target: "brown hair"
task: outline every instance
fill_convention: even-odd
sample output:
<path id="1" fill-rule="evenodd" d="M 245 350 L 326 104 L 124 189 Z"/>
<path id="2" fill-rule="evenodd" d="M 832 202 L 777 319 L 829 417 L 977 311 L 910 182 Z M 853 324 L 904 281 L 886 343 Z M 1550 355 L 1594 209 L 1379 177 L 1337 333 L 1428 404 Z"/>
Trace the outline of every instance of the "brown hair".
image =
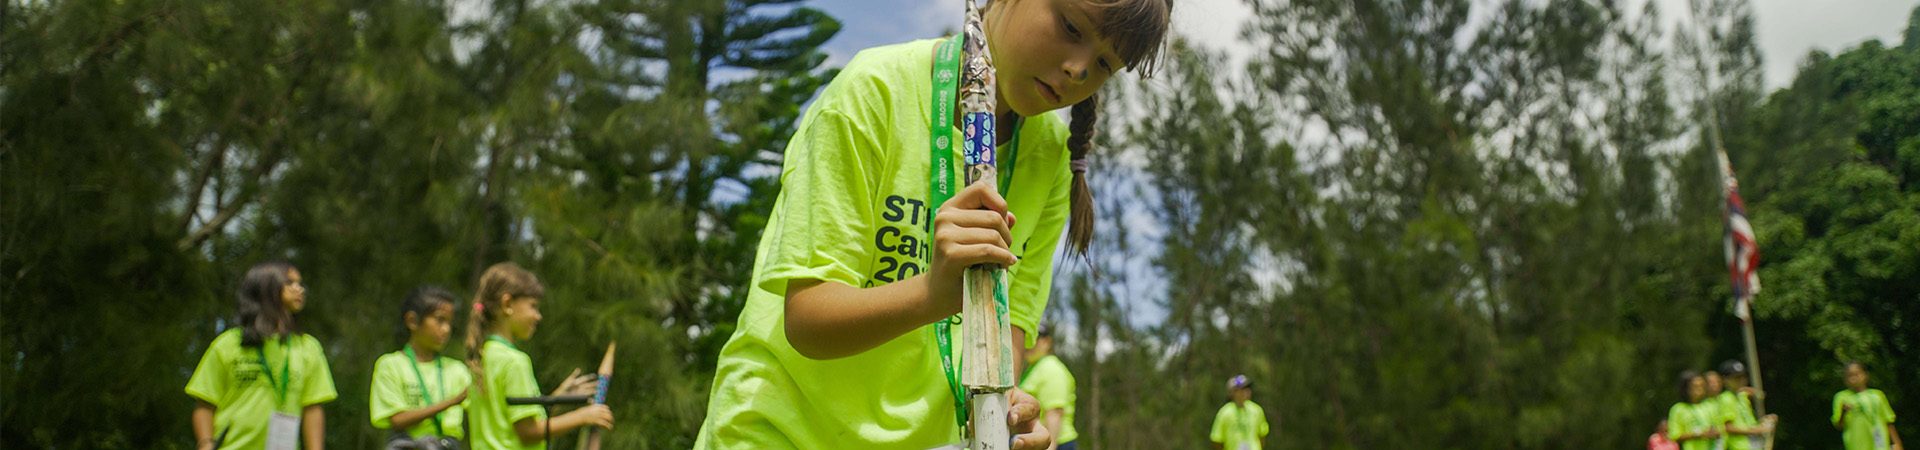
<path id="1" fill-rule="evenodd" d="M 1150 77 L 1156 68 L 1170 20 L 1173 0 L 1083 0 L 1103 12 L 1096 27 L 1101 35 L 1107 37 L 1127 68 L 1145 77 Z M 1093 96 L 1072 106 L 1067 145 L 1072 166 L 1072 184 L 1070 200 L 1070 216 L 1067 237 L 1073 251 L 1084 257 L 1091 242 L 1096 222 L 1093 199 L 1086 177 L 1086 158 L 1092 149 L 1099 116 L 1099 95 L 1097 91 Z"/>
<path id="2" fill-rule="evenodd" d="M 259 347 L 269 338 L 281 338 L 301 333 L 292 313 L 283 306 L 283 289 L 292 282 L 288 273 L 296 268 L 287 262 L 269 261 L 256 264 L 249 269 L 238 284 L 236 291 L 236 309 L 235 326 L 241 329 L 242 347 Z"/>
<path id="3" fill-rule="evenodd" d="M 502 299 L 503 294 L 510 299 L 524 297 L 544 298 L 544 288 L 537 276 L 512 262 L 501 262 L 488 267 L 480 277 L 469 315 L 469 323 L 465 342 L 468 350 L 466 362 L 473 375 L 472 385 L 480 392 L 485 392 L 485 377 L 482 347 L 487 331 L 501 310 L 507 306 L 507 300 Z"/>

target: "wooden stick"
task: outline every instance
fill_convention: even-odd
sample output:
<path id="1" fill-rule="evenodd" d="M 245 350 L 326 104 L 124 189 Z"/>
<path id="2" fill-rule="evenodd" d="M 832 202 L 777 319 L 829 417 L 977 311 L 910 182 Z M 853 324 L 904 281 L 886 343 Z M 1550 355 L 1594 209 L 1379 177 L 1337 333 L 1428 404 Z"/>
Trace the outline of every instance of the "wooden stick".
<path id="1" fill-rule="evenodd" d="M 961 384 L 967 388 L 971 404 L 969 448 L 973 450 L 1005 450 L 1011 445 L 1011 436 L 1006 422 L 1008 405 L 1006 393 L 1014 386 L 1012 348 L 1004 268 L 996 265 L 979 265 L 965 271 L 962 319 L 962 367 Z M 980 8 L 975 0 L 963 0 L 966 5 L 959 100 L 964 137 L 963 146 L 968 184 L 983 183 L 990 188 L 997 188 L 996 158 L 995 75 L 982 24 Z"/>
<path id="2" fill-rule="evenodd" d="M 616 342 L 609 343 L 597 372 L 598 376 L 596 391 L 590 404 L 605 404 L 606 396 L 614 368 Z M 585 431 L 586 435 L 580 442 L 579 448 L 587 450 L 600 450 L 605 433 L 602 429 L 595 427 L 587 427 Z"/>

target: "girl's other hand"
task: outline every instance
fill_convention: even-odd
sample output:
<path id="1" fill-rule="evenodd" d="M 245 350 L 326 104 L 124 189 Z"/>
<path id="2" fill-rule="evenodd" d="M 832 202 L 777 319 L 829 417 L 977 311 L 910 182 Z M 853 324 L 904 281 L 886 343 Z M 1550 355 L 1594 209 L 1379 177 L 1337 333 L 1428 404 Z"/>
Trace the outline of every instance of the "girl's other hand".
<path id="1" fill-rule="evenodd" d="M 1040 410 L 1036 398 L 1015 387 L 1009 394 L 1008 424 L 1013 435 L 1013 450 L 1046 450 L 1052 445 L 1053 435 L 1039 420 Z"/>
<path id="2" fill-rule="evenodd" d="M 566 380 L 554 391 L 553 395 L 557 396 L 564 395 L 581 395 L 592 394 L 597 387 L 595 383 L 597 374 L 582 374 L 580 369 L 576 368 L 570 374 Z"/>

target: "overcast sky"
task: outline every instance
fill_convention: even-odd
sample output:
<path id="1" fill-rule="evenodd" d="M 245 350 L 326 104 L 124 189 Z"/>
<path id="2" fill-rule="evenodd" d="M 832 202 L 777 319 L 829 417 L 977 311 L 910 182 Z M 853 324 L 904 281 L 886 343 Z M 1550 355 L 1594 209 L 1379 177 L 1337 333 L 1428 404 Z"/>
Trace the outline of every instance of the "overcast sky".
<path id="1" fill-rule="evenodd" d="M 1781 87 L 1790 82 L 1795 69 L 1808 52 L 1817 49 L 1834 54 L 1876 37 L 1889 45 L 1897 45 L 1909 14 L 1920 2 L 1909 0 L 1753 0 L 1762 52 L 1766 60 L 1766 81 L 1769 87 Z M 960 0 L 898 1 L 894 0 L 822 0 L 811 3 L 844 21 L 843 32 L 828 44 L 834 66 L 842 63 L 859 49 L 933 36 L 957 26 L 961 9 Z M 1175 0 L 1175 31 L 1212 48 L 1225 50 L 1239 62 L 1250 51 L 1237 41 L 1239 25 L 1251 12 L 1241 0 Z M 1685 0 L 1658 0 L 1669 23 L 1680 18 L 1686 9 Z"/>

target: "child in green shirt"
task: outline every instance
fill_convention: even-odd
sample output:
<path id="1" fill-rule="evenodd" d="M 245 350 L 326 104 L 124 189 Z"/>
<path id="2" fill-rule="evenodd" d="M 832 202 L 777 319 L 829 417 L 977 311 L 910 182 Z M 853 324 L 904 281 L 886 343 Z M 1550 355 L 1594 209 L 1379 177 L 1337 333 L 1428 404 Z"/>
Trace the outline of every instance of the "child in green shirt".
<path id="1" fill-rule="evenodd" d="M 1052 353 L 1054 341 L 1053 326 L 1042 324 L 1033 346 L 1027 353 L 1027 366 L 1019 381 L 1019 387 L 1034 396 L 1039 405 L 1043 423 L 1054 434 L 1055 450 L 1076 450 L 1078 433 L 1073 425 L 1076 394 L 1075 379 L 1063 362 Z"/>
<path id="2" fill-rule="evenodd" d="M 1902 450 L 1903 444 L 1894 426 L 1895 414 L 1883 392 L 1868 387 L 1869 376 L 1864 362 L 1853 361 L 1845 365 L 1845 380 L 1848 389 L 1834 394 L 1831 423 L 1841 431 L 1845 450 Z"/>
<path id="3" fill-rule="evenodd" d="M 1209 436 L 1215 450 L 1261 450 L 1264 446 L 1264 439 L 1269 433 L 1269 425 L 1262 407 L 1251 400 L 1252 382 L 1244 375 L 1237 375 L 1228 382 L 1231 401 L 1220 408 L 1217 413 Z"/>
<path id="4" fill-rule="evenodd" d="M 382 355 L 375 363 L 370 391 L 369 410 L 373 427 L 394 431 L 388 446 L 413 444 L 403 448 L 418 448 L 417 440 L 427 440 L 441 448 L 448 448 L 447 442 L 463 437 L 465 415 L 461 405 L 467 397 L 472 375 L 460 361 L 445 357 L 441 353 L 450 336 L 457 300 L 450 291 L 434 286 L 424 286 L 414 290 L 403 303 L 400 317 L 404 344 L 401 350 Z"/>
<path id="5" fill-rule="evenodd" d="M 1669 435 L 1672 440 L 1680 443 L 1682 450 L 1715 450 L 1717 441 L 1723 436 L 1721 426 L 1716 421 L 1720 414 L 1717 404 L 1709 401 L 1705 376 L 1699 372 L 1685 371 L 1680 377 L 1684 401 L 1677 403 L 1670 408 L 1668 419 Z"/>
<path id="6" fill-rule="evenodd" d="M 1747 386 L 1746 365 L 1736 360 L 1729 360 L 1722 363 L 1719 370 L 1709 378 L 1709 384 L 1714 385 L 1723 376 L 1726 382 L 1725 390 L 1713 396 L 1714 403 L 1718 404 L 1721 414 L 1719 421 L 1724 425 L 1726 436 L 1726 448 L 1730 450 L 1759 450 L 1765 448 L 1765 436 L 1771 433 L 1776 419 L 1774 415 L 1765 416 L 1764 421 L 1755 419 L 1752 397 L 1759 392 Z"/>
<path id="7" fill-rule="evenodd" d="M 197 449 L 258 449 L 271 447 L 324 449 L 324 414 L 321 405 L 337 397 L 323 348 L 315 338 L 300 331 L 295 318 L 307 302 L 300 272 L 288 263 L 268 262 L 251 267 L 240 282 L 235 327 L 222 332 L 208 347 L 184 390 L 197 401 L 191 418 Z"/>
<path id="8" fill-rule="evenodd" d="M 1169 0 L 996 0 L 984 10 L 984 29 L 996 69 L 996 143 L 1000 192 L 980 184 L 961 188 L 956 103 L 946 84 L 956 81 L 960 42 L 953 38 L 919 41 L 868 49 L 855 56 L 808 108 L 785 151 L 780 192 L 760 242 L 746 304 L 732 336 L 720 353 L 706 416 L 695 449 L 926 449 L 959 441 L 957 387 L 944 372 L 942 359 L 957 360 L 935 337 L 938 326 L 960 311 L 962 272 L 971 265 L 994 264 L 1007 267 L 1009 313 L 1016 338 L 1027 342 L 1046 306 L 1054 255 L 1065 231 L 1074 250 L 1083 251 L 1091 236 L 1093 203 L 1084 178 L 1097 112 L 1095 92 L 1120 69 L 1151 66 L 1169 23 Z M 1035 425 L 1035 399 L 1016 388 L 1009 396 L 1014 449 L 1045 449 L 1051 438 Z M 1064 124 L 1054 110 L 1072 108 L 1072 125 Z"/>
<path id="9" fill-rule="evenodd" d="M 545 289 L 535 275 L 510 262 L 502 262 L 489 267 L 481 276 L 470 316 L 466 344 L 469 350 L 467 363 L 473 374 L 473 391 L 466 403 L 472 448 L 476 450 L 536 450 L 551 434 L 563 434 L 585 426 L 595 426 L 610 430 L 615 419 L 605 404 L 591 404 L 550 419 L 538 405 L 506 405 L 506 397 L 540 397 L 530 358 L 515 345 L 530 338 L 542 317 L 539 308 Z M 576 395 L 592 393 L 596 383 L 589 375 L 570 376 L 552 395 Z"/>

